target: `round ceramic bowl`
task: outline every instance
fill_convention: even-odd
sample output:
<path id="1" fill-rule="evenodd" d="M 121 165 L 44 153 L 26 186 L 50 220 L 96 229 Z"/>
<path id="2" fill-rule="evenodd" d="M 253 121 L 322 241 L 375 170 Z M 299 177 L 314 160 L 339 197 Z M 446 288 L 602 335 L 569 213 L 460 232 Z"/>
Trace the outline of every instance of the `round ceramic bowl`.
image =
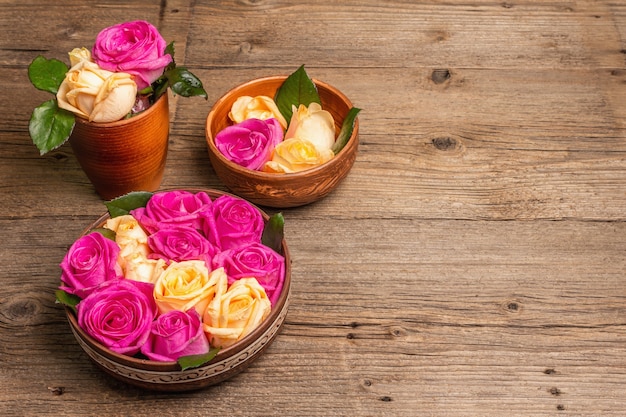
<path id="1" fill-rule="evenodd" d="M 114 378 L 138 387 L 158 391 L 174 392 L 201 389 L 221 382 L 236 375 L 245 369 L 269 347 L 280 331 L 287 314 L 290 292 L 291 264 L 290 255 L 285 240 L 283 240 L 281 253 L 285 260 L 285 278 L 281 294 L 269 315 L 255 330 L 234 344 L 220 351 L 212 360 L 197 368 L 182 370 L 176 362 L 161 362 L 127 356 L 113 352 L 84 332 L 78 325 L 76 316 L 69 307 L 65 308 L 70 327 L 79 345 L 96 365 Z M 103 225 L 110 216 L 106 213 L 83 231 L 83 235 L 93 229 Z M 213 190 L 192 190 L 208 192 L 212 199 L 227 193 Z M 267 214 L 260 210 L 265 220 L 269 218 Z"/>
<path id="2" fill-rule="evenodd" d="M 231 124 L 228 114 L 235 100 L 244 95 L 252 96 L 265 95 L 272 98 L 287 76 L 273 76 L 253 80 L 240 85 L 229 91 L 216 102 L 208 115 L 206 123 L 206 137 L 210 161 L 219 179 L 234 193 L 259 205 L 278 208 L 296 207 L 311 203 L 324 197 L 334 190 L 347 175 L 355 162 L 358 145 L 358 117 L 355 121 L 352 134 L 344 148 L 329 161 L 312 169 L 294 173 L 279 174 L 250 170 L 226 159 L 216 147 L 214 141 L 215 134 Z M 342 123 L 348 112 L 353 106 L 350 100 L 337 89 L 323 82 L 313 79 L 320 97 L 322 108 L 332 113 L 337 133 L 341 129 Z"/>

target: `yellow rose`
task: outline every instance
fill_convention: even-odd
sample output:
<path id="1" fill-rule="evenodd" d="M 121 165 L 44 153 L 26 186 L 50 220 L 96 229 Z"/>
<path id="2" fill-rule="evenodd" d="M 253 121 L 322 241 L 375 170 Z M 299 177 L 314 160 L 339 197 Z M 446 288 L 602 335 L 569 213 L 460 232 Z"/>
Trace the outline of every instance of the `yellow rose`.
<path id="1" fill-rule="evenodd" d="M 275 147 L 272 159 L 265 164 L 263 170 L 272 173 L 289 173 L 301 171 L 315 167 L 328 161 L 333 158 L 334 154 L 331 149 L 327 149 L 320 153 L 313 144 L 307 140 L 296 138 L 290 138 L 280 143 Z"/>
<path id="2" fill-rule="evenodd" d="M 84 48 L 75 48 L 69 52 L 69 57 L 71 66 L 73 67 L 77 64 L 82 61 L 86 61 L 93 62 L 91 53 L 88 49 L 83 47 Z"/>
<path id="3" fill-rule="evenodd" d="M 312 143 L 319 152 L 322 153 L 332 148 L 335 141 L 335 124 L 332 116 L 328 111 L 322 110 L 321 106 L 317 103 L 312 103 L 307 107 L 301 104 L 298 108 L 292 105 L 293 113 L 289 126 L 289 128 L 285 134 L 285 139 L 289 139 L 294 138 L 303 140 L 307 140 Z"/>
<path id="4" fill-rule="evenodd" d="M 263 288 L 255 278 L 242 278 L 234 282 L 228 287 L 228 277 L 224 273 L 218 282 L 215 295 L 203 314 L 204 330 L 213 346 L 228 347 L 254 330 L 269 314 L 271 310 L 271 304 Z"/>
<path id="5" fill-rule="evenodd" d="M 198 260 L 176 262 L 172 261 L 156 280 L 154 291 L 154 297 L 159 310 L 162 314 L 173 310 L 186 311 L 193 307 L 202 316 L 209 302 L 215 294 L 217 282 L 225 273 L 222 267 L 209 273 L 204 261 Z"/>
<path id="6" fill-rule="evenodd" d="M 58 106 L 90 121 L 101 123 L 111 122 L 119 120 L 129 113 L 135 103 L 137 87 L 130 74 L 120 72 L 115 73 L 102 69 L 95 63 L 85 60 L 81 60 L 68 71 L 57 93 Z"/>
<path id="7" fill-rule="evenodd" d="M 267 96 L 258 96 L 254 97 L 248 96 L 240 96 L 233 104 L 229 113 L 229 117 L 233 122 L 238 123 L 248 119 L 254 118 L 264 120 L 271 118 L 275 118 L 279 122 L 283 129 L 287 129 L 287 122 L 280 112 L 273 99 Z"/>
<path id="8" fill-rule="evenodd" d="M 120 247 L 120 252 L 118 256 L 118 262 L 126 278 L 138 281 L 154 283 L 166 266 L 165 260 L 159 259 L 148 259 L 148 255 L 150 251 L 148 244 L 148 236 L 133 216 L 129 215 L 121 215 L 106 221 L 105 227 L 116 232 L 116 242 Z"/>

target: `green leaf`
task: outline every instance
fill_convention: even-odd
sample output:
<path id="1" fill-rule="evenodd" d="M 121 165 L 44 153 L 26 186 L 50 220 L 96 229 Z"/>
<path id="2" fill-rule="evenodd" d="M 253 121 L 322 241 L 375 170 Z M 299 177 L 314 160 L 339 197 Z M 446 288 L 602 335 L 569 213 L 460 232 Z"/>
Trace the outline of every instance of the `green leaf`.
<path id="1" fill-rule="evenodd" d="M 308 107 L 313 102 L 321 104 L 317 88 L 306 72 L 303 65 L 288 77 L 277 91 L 275 98 L 276 105 L 289 124 L 292 116 L 292 105 L 298 107 L 301 103 Z"/>
<path id="2" fill-rule="evenodd" d="M 147 95 L 154 92 L 154 96 L 151 100 L 151 102 L 156 102 L 157 99 L 166 92 L 169 87 L 168 81 L 166 76 L 162 75 L 149 86 L 139 92 L 143 94 Z"/>
<path id="3" fill-rule="evenodd" d="M 352 134 L 357 114 L 359 113 L 361 109 L 352 107 L 344 119 L 339 135 L 332 148 L 331 148 L 335 155 L 339 153 L 347 143 Z"/>
<path id="4" fill-rule="evenodd" d="M 270 217 L 265 226 L 262 235 L 262 243 L 266 246 L 272 249 L 277 253 L 281 253 L 282 246 L 282 242 L 284 237 L 284 218 L 282 213 L 276 213 Z"/>
<path id="5" fill-rule="evenodd" d="M 178 358 L 177 362 L 183 371 L 191 368 L 195 368 L 200 366 L 210 361 L 217 355 L 221 348 L 210 348 L 208 353 L 204 354 L 183 356 Z"/>
<path id="6" fill-rule="evenodd" d="M 97 228 L 91 229 L 91 232 L 95 232 L 99 233 L 104 236 L 104 237 L 113 241 L 117 240 L 116 239 L 116 232 L 112 230 L 105 227 L 100 227 L 102 228 Z"/>
<path id="7" fill-rule="evenodd" d="M 165 49 L 164 54 L 169 54 L 172 58 L 172 62 L 165 68 L 165 72 L 166 71 L 176 68 L 175 57 L 174 59 L 175 53 L 175 45 L 173 41 L 171 43 L 167 45 Z"/>
<path id="8" fill-rule="evenodd" d="M 57 101 L 54 98 L 43 103 L 33 110 L 29 123 L 29 131 L 32 141 L 39 148 L 41 156 L 42 155 L 60 146 L 66 142 L 73 130 L 75 122 L 75 116 L 70 112 L 58 107 Z"/>
<path id="9" fill-rule="evenodd" d="M 32 61 L 28 68 L 28 75 L 31 82 L 37 89 L 50 92 L 56 95 L 57 91 L 69 69 L 66 64 L 58 60 L 54 59 L 49 60 L 40 55 Z"/>
<path id="10" fill-rule="evenodd" d="M 204 89 L 201 81 L 193 74 L 185 68 L 178 67 L 164 73 L 173 92 L 184 97 L 199 96 L 209 99 Z"/>
<path id="11" fill-rule="evenodd" d="M 62 290 L 55 290 L 56 302 L 72 309 L 75 314 L 76 312 L 76 306 L 81 300 L 81 298 L 75 295 L 66 292 Z"/>
<path id="12" fill-rule="evenodd" d="M 123 215 L 129 214 L 130 211 L 140 207 L 144 207 L 153 194 L 152 192 L 140 191 L 134 191 L 104 203 L 108 211 L 111 218 L 117 217 Z"/>
<path id="13" fill-rule="evenodd" d="M 156 80 L 151 84 L 137 92 L 137 95 L 148 95 L 152 94 L 155 89 L 154 86 L 157 83 L 162 79 L 160 78 Z"/>
<path id="14" fill-rule="evenodd" d="M 166 66 L 162 75 L 149 86 L 139 91 L 139 94 L 147 95 L 152 94 L 151 102 L 154 102 L 170 88 L 172 89 L 173 93 L 184 97 L 199 96 L 203 97 L 208 100 L 208 96 L 202 84 L 201 80 L 188 70 L 182 67 L 177 67 L 174 56 L 175 50 L 175 44 L 172 42 L 165 47 L 164 54 L 168 54 L 172 57 L 172 61 Z"/>

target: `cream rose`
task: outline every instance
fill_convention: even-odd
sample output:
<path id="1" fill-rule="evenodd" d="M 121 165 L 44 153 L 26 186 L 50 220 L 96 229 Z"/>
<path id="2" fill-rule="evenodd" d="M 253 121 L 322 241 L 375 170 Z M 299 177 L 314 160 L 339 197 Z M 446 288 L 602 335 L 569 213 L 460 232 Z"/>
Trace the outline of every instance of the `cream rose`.
<path id="1" fill-rule="evenodd" d="M 214 298 L 208 305 L 203 316 L 204 330 L 213 346 L 228 347 L 254 330 L 269 314 L 271 310 L 271 304 L 263 288 L 255 278 L 242 278 L 234 282 L 228 287 L 228 279 L 226 273 L 221 273 Z"/>
<path id="2" fill-rule="evenodd" d="M 163 259 L 151 259 L 138 255 L 134 255 L 125 259 L 125 265 L 124 276 L 128 279 L 149 283 L 155 283 L 162 272 L 166 269 L 167 265 Z"/>
<path id="3" fill-rule="evenodd" d="M 69 57 L 70 63 L 72 67 L 82 61 L 86 61 L 93 62 L 91 53 L 88 49 L 83 47 L 84 48 L 75 48 L 68 53 Z"/>
<path id="4" fill-rule="evenodd" d="M 284 130 L 287 128 L 287 122 L 280 112 L 273 99 L 267 96 L 258 96 L 254 97 L 248 96 L 240 96 L 233 104 L 229 113 L 229 118 L 236 123 L 240 123 L 245 120 L 255 118 L 255 119 L 266 120 L 272 118 L 276 119 Z"/>
<path id="5" fill-rule="evenodd" d="M 131 111 L 136 99 L 137 87 L 130 74 L 120 72 L 114 73 L 100 68 L 97 64 L 83 59 L 76 63 L 68 72 L 57 93 L 58 106 L 92 122 L 103 123 L 116 121 L 121 119 Z"/>
<path id="6" fill-rule="evenodd" d="M 267 162 L 263 168 L 263 171 L 273 173 L 289 173 L 301 171 L 313 168 L 330 160 L 334 157 L 333 151 L 329 149 L 319 152 L 315 146 L 308 140 L 296 138 L 290 138 L 278 144 L 274 150 L 272 160 Z"/>
<path id="7" fill-rule="evenodd" d="M 289 126 L 289 128 L 285 134 L 285 139 L 289 139 L 294 138 L 311 142 L 315 147 L 319 153 L 323 153 L 331 149 L 335 141 L 335 125 L 332 115 L 321 107 L 318 103 L 312 103 L 307 107 L 301 104 L 298 108 L 292 105 L 293 113 Z"/>
<path id="8" fill-rule="evenodd" d="M 158 309 L 162 314 L 173 310 L 186 311 L 193 308 L 202 316 L 209 302 L 215 294 L 216 286 L 222 275 L 225 275 L 223 268 L 213 271 L 209 273 L 204 261 L 190 260 L 191 261 L 172 262 L 158 278 L 154 288 L 154 296 Z"/>
<path id="9" fill-rule="evenodd" d="M 117 263 L 122 268 L 125 278 L 145 282 L 154 283 L 166 267 L 165 261 L 161 259 L 149 259 L 148 257 L 150 250 L 147 243 L 148 237 L 146 233 L 141 227 L 136 219 L 130 215 L 123 215 L 107 220 L 105 227 L 116 232 L 116 242 L 120 248 Z"/>
<path id="10" fill-rule="evenodd" d="M 121 247 L 120 256 L 122 257 L 126 257 L 134 253 L 138 253 L 147 256 L 150 251 L 147 241 L 148 241 L 148 236 L 139 223 L 132 215 L 122 215 L 107 220 L 104 227 L 111 230 L 116 233 L 116 243 Z"/>

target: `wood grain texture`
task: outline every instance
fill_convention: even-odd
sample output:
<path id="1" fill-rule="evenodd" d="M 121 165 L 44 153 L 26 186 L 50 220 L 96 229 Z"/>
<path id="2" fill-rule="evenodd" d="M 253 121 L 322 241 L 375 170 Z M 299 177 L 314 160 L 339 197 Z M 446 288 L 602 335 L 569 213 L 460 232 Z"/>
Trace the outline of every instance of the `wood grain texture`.
<path id="1" fill-rule="evenodd" d="M 616 1 L 391 1 L 299 2 L 284 0 L 125 2 L 68 1 L 61 4 L 0 0 L 0 110 L 4 116 L 0 128 L 0 228 L 3 232 L 0 304 L 0 414 L 8 416 L 64 415 L 407 416 L 623 416 L 626 409 L 626 286 L 623 279 L 626 266 L 626 5 Z M 315 204 L 283 211 L 292 262 L 292 299 L 284 330 L 267 352 L 245 372 L 217 386 L 194 393 L 160 394 L 131 388 L 108 377 L 92 365 L 73 339 L 62 309 L 53 303 L 60 262 L 70 243 L 105 209 L 67 145 L 41 158 L 30 141 L 27 126 L 32 108 L 49 97 L 31 87 L 26 76 L 27 65 L 38 53 L 61 59 L 75 46 L 90 46 L 101 27 L 141 17 L 157 25 L 167 40 L 176 40 L 176 58 L 204 81 L 209 99 L 171 97 L 170 145 L 163 187 L 201 187 L 225 189 L 209 163 L 203 126 L 212 104 L 234 85 L 262 76 L 286 75 L 305 63 L 309 74 L 339 88 L 360 109 L 360 143 L 355 166 L 336 191 Z"/>

